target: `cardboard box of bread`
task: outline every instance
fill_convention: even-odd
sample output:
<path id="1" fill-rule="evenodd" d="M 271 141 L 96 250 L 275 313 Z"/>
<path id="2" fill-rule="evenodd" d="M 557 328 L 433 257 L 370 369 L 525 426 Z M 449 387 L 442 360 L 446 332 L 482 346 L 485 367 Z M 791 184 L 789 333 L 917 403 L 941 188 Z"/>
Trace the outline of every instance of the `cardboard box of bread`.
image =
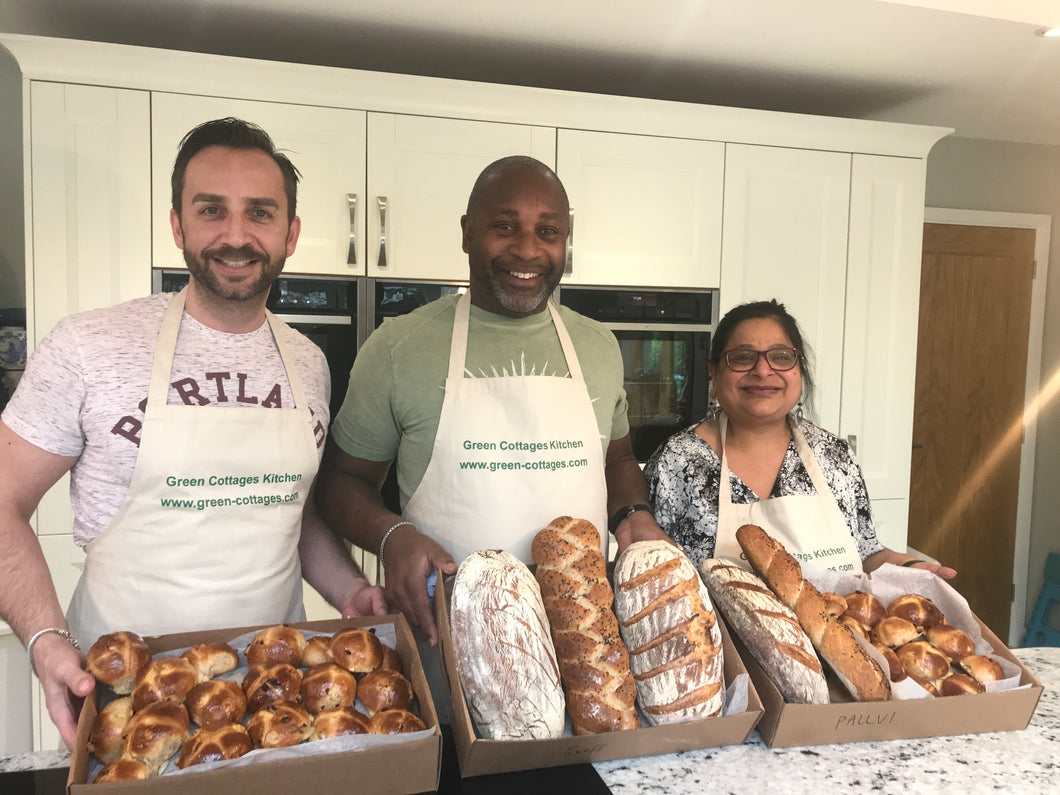
<path id="1" fill-rule="evenodd" d="M 86 653 L 88 669 L 97 679 L 97 689 L 82 708 L 68 782 L 68 792 L 224 793 L 262 791 L 343 791 L 355 780 L 359 791 L 416 793 L 438 787 L 442 736 L 411 629 L 402 615 L 263 626 L 141 638 L 133 633 L 117 632 L 100 637 Z"/>
<path id="2" fill-rule="evenodd" d="M 798 561 L 758 526 L 744 525 L 736 535 L 754 574 L 726 560 L 704 560 L 699 568 L 716 607 L 723 613 L 763 702 L 766 713 L 757 726 L 768 744 L 780 747 L 1025 729 L 1034 711 L 1043 686 L 969 609 L 967 603 L 949 584 L 928 571 L 885 565 L 871 575 L 856 576 L 828 573 L 815 584 L 803 578 Z"/>
<path id="3" fill-rule="evenodd" d="M 690 559 L 678 547 L 663 541 L 634 543 L 615 561 L 613 589 L 595 527 L 588 521 L 561 516 L 537 534 L 532 544 L 534 571 L 508 552 L 482 549 L 464 559 L 456 576 L 447 578 L 434 598 L 444 675 L 450 696 L 451 718 L 462 777 L 640 756 L 744 742 L 761 715 L 761 704 Z"/>

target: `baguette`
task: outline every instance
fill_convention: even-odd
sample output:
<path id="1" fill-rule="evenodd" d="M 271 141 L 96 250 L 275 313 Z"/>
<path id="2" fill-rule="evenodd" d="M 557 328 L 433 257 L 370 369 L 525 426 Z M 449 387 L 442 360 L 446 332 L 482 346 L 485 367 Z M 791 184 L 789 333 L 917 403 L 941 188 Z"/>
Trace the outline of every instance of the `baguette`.
<path id="1" fill-rule="evenodd" d="M 810 641 L 792 610 L 779 601 L 774 593 L 754 574 L 736 565 L 722 559 L 706 559 L 701 562 L 699 569 L 711 595 L 733 629 L 789 703 L 824 704 L 829 702 L 827 685 L 821 664 Z"/>
<path id="2" fill-rule="evenodd" d="M 452 635 L 460 681 L 466 696 L 470 712 L 483 738 L 497 740 L 523 740 L 561 737 L 564 726 L 564 700 L 557 663 L 539 587 L 528 567 L 510 553 L 499 550 L 481 550 L 471 554 L 461 563 L 453 586 L 451 614 Z"/>
<path id="3" fill-rule="evenodd" d="M 737 529 L 737 540 L 754 569 L 783 603 L 794 611 L 802 627 L 815 647 L 853 697 L 859 701 L 884 701 L 890 699 L 890 684 L 888 676 L 858 642 L 851 629 L 838 621 L 835 616 L 828 614 L 824 598 L 815 586 L 803 577 L 799 563 L 784 547 L 758 526 L 748 524 Z"/>
<path id="4" fill-rule="evenodd" d="M 633 542 L 617 560 L 615 568 L 615 608 L 622 637 L 628 649 L 640 705 L 649 723 L 658 726 L 720 715 L 724 701 L 723 657 L 720 632 L 708 593 L 691 561 L 680 548 L 664 540 Z"/>
<path id="5" fill-rule="evenodd" d="M 564 516 L 554 520 L 534 537 L 531 549 L 551 631 L 574 735 L 583 735 L 635 728 L 639 725 L 635 704 L 636 686 L 630 669 L 628 652 L 620 636 L 617 619 L 612 609 L 613 593 L 607 578 L 606 564 L 600 551 L 598 530 L 588 521 Z"/>

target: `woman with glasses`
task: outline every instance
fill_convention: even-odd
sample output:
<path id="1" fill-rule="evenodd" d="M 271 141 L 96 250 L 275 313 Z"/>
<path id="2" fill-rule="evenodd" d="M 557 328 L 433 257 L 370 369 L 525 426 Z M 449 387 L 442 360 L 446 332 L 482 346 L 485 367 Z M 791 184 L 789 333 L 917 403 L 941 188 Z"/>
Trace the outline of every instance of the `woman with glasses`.
<path id="1" fill-rule="evenodd" d="M 797 557 L 809 579 L 826 569 L 855 573 L 873 570 L 884 562 L 928 568 L 947 578 L 956 572 L 884 547 L 876 537 L 864 478 L 848 443 L 803 418 L 803 406 L 812 397 L 813 385 L 806 347 L 797 323 L 781 303 L 774 300 L 738 305 L 723 317 L 713 337 L 709 367 L 711 407 L 705 420 L 671 437 L 654 453 L 645 468 L 657 522 L 697 563 L 709 557 L 741 558 L 741 552 L 734 533 L 744 523 L 758 524 Z"/>

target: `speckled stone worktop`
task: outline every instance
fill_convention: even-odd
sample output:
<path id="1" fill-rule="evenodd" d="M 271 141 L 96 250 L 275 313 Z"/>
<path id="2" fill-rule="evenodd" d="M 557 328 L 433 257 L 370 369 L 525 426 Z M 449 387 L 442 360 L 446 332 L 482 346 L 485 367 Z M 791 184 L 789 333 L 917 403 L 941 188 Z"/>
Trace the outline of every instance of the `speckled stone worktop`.
<path id="1" fill-rule="evenodd" d="M 1060 648 L 1041 647 L 1012 650 L 1045 687 L 1027 730 L 909 740 L 894 740 L 796 748 L 768 748 L 756 730 L 743 745 L 600 763 L 593 765 L 613 793 L 756 793 L 761 792 L 804 793 L 837 792 L 927 793 L 959 792 L 1056 793 L 1060 778 Z"/>
<path id="2" fill-rule="evenodd" d="M 1045 686 L 1033 719 L 1026 730 L 985 734 L 779 749 L 769 749 L 756 730 L 743 745 L 600 763 L 593 766 L 613 793 L 749 793 L 767 792 L 816 793 L 827 791 L 899 793 L 903 794 L 957 792 L 1043 793 L 1056 791 L 1060 783 L 1060 648 L 1027 648 L 1013 651 Z M 51 751 L 0 757 L 0 773 L 66 767 L 70 756 L 64 751 Z"/>

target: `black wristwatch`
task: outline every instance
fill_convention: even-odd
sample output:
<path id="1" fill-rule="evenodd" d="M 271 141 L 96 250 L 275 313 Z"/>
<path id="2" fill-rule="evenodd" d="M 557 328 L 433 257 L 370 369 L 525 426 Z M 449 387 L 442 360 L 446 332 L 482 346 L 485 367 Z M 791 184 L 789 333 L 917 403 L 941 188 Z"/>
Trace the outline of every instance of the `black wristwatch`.
<path id="1" fill-rule="evenodd" d="M 608 529 L 611 534 L 614 534 L 620 524 L 634 513 L 638 511 L 647 511 L 654 519 L 654 512 L 651 506 L 644 504 L 636 504 L 622 507 L 613 514 L 608 523 Z"/>

